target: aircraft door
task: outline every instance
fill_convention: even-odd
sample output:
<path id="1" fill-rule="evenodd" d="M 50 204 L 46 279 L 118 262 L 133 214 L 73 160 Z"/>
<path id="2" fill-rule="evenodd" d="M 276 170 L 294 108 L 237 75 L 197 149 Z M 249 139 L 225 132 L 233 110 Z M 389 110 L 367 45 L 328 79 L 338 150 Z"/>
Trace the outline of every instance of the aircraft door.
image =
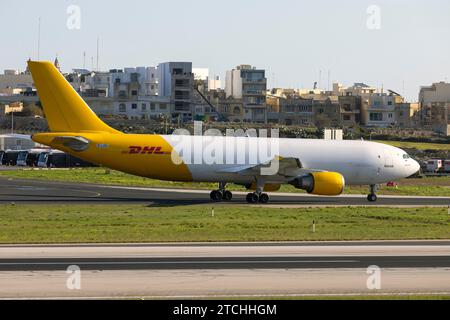
<path id="1" fill-rule="evenodd" d="M 384 150 L 384 160 L 385 162 L 384 167 L 387 168 L 393 168 L 394 166 L 394 161 L 392 153 L 388 150 Z"/>

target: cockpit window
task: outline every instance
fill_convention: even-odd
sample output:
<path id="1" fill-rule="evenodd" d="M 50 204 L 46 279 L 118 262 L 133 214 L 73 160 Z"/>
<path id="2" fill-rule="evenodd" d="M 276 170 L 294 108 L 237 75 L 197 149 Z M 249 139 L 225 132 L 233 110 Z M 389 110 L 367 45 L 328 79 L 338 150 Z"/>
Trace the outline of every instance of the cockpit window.
<path id="1" fill-rule="evenodd" d="M 408 154 L 404 154 L 403 157 L 405 159 L 410 159 L 410 156 Z"/>

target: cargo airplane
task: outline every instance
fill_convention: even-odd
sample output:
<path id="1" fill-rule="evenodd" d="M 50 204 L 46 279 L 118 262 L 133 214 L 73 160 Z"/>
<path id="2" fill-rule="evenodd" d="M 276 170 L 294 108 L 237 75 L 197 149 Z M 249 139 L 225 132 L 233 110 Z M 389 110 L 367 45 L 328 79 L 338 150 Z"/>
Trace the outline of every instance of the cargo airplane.
<path id="1" fill-rule="evenodd" d="M 213 201 L 230 201 L 233 195 L 227 188 L 227 184 L 232 183 L 244 186 L 251 191 L 246 198 L 249 203 L 267 203 L 270 197 L 264 192 L 277 191 L 282 184 L 288 184 L 316 195 L 335 196 L 342 194 L 346 185 L 367 185 L 371 188 L 367 200 L 373 202 L 377 200 L 376 192 L 378 184 L 393 181 L 413 175 L 421 168 L 404 150 L 378 143 L 362 141 L 336 141 L 301 139 L 277 139 L 277 154 L 251 162 L 251 147 L 264 140 L 272 143 L 274 138 L 240 137 L 216 137 L 215 145 L 219 142 L 224 146 L 223 157 L 228 158 L 228 149 L 241 150 L 229 158 L 240 157 L 244 160 L 234 165 L 234 161 L 210 163 L 189 161 L 192 155 L 184 155 L 179 135 L 125 134 L 114 129 L 101 121 L 55 67 L 49 62 L 37 62 L 29 61 L 29 67 L 50 129 L 50 133 L 38 133 L 31 136 L 34 141 L 68 153 L 87 161 L 106 167 L 138 176 L 162 180 L 186 182 L 211 182 L 218 183 L 218 189 L 211 192 L 210 196 Z M 194 146 L 211 138 L 206 136 L 186 136 L 181 138 Z M 199 150 L 194 150 L 193 158 L 204 151 L 204 147 Z M 277 169 L 269 174 L 263 170 L 273 167 Z"/>

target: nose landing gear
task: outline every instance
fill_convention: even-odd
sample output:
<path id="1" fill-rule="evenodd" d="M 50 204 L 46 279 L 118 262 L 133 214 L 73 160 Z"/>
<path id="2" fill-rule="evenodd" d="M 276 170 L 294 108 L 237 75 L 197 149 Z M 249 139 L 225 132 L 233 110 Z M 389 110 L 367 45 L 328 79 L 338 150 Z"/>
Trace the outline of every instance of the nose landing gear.
<path id="1" fill-rule="evenodd" d="M 377 185 L 371 185 L 370 188 L 370 193 L 367 198 L 369 202 L 376 202 L 378 198 L 377 197 L 376 192 L 378 189 Z"/>

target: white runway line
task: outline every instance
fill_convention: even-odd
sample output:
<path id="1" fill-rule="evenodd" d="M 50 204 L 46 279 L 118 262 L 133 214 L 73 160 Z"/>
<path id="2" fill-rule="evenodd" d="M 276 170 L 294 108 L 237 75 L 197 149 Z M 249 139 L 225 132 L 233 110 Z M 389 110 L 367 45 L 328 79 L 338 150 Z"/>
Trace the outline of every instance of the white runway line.
<path id="1" fill-rule="evenodd" d="M 208 190 L 194 189 L 161 188 L 141 187 L 114 186 L 100 186 L 103 188 L 117 189 L 126 190 L 151 191 L 159 192 L 176 193 L 204 194 L 208 194 L 212 191 Z M 398 199 L 396 198 L 405 199 L 450 199 L 450 197 L 434 196 L 423 196 L 385 195 L 380 195 L 380 197 L 387 198 Z M 272 193 L 274 196 L 293 197 L 325 197 L 323 196 L 319 196 L 303 193 L 281 193 L 276 192 Z M 365 198 L 368 196 L 366 195 L 345 194 L 338 196 L 328 198 Z M 248 192 L 233 191 L 233 194 L 245 196 Z"/>
<path id="2" fill-rule="evenodd" d="M 185 245 L 172 244 L 159 246 L 155 245 L 99 246 L 92 245 L 52 246 L 0 246 L 0 259 L 67 258 L 117 258 L 141 258 L 145 257 L 154 258 L 178 258 L 241 257 L 254 257 L 258 258 L 265 257 L 309 257 L 386 256 L 450 256 L 450 242 L 446 245 L 434 245 L 432 240 L 429 245 L 372 245 L 366 246 L 355 243 L 349 243 L 341 245 L 268 245 L 260 244 L 223 246 L 211 244 L 207 246 Z"/>

